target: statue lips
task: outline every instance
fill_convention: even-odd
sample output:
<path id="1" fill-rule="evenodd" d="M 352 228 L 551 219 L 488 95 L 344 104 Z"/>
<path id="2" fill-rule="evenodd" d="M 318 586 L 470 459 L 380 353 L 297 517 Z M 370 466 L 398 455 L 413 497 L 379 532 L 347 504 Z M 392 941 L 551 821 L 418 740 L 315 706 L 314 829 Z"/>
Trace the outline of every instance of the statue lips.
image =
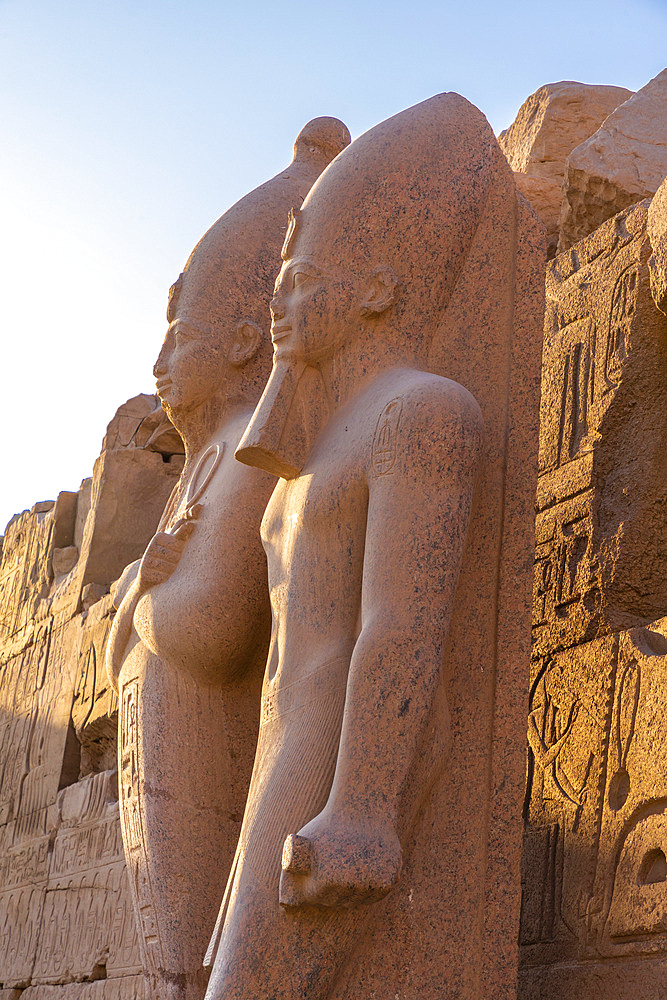
<path id="1" fill-rule="evenodd" d="M 283 339 L 291 332 L 292 328 L 291 324 L 272 324 L 271 329 L 271 339 L 274 344 Z"/>

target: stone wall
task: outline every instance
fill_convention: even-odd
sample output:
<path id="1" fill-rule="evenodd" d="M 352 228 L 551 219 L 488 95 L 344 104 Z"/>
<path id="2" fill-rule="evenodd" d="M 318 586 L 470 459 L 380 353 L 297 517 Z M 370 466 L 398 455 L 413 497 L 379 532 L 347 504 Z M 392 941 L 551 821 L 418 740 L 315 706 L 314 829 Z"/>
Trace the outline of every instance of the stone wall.
<path id="1" fill-rule="evenodd" d="M 106 681 L 103 652 L 113 613 L 109 588 L 127 562 L 139 557 L 152 534 L 182 466 L 182 444 L 153 396 L 139 396 L 122 406 L 109 426 L 92 479 L 85 480 L 78 493 L 61 493 L 55 502 L 40 503 L 12 519 L 4 535 L 0 568 L 0 999 L 23 995 L 26 1000 L 128 1000 L 142 995 L 138 944 L 128 889 L 119 823 L 116 760 L 117 702 Z"/>
<path id="2" fill-rule="evenodd" d="M 621 1000 L 664 998 L 667 985 L 667 710 L 667 318 L 656 306 L 651 293 L 647 201 L 620 213 L 548 266 L 542 389 L 531 682 L 528 728 L 529 757 L 525 809 L 520 998 L 562 1000 L 573 995 Z"/>

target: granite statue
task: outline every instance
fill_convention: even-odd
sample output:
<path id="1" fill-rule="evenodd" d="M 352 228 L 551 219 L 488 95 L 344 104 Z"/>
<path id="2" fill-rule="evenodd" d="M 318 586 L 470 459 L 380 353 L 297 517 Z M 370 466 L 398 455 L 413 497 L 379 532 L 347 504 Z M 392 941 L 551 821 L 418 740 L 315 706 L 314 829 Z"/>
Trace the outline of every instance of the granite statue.
<path id="1" fill-rule="evenodd" d="M 290 207 L 301 202 L 321 170 L 350 141 L 346 127 L 336 119 L 320 118 L 309 122 L 297 137 L 291 166 L 231 207 L 201 239 L 169 295 L 167 335 L 154 368 L 158 395 L 185 444 L 185 466 L 143 559 L 127 568 L 116 590 L 117 613 L 107 647 L 107 668 L 119 692 L 119 769 L 121 822 L 149 998 L 202 998 L 206 983 L 203 955 L 235 847 L 252 764 L 259 711 L 259 694 L 270 624 L 264 555 L 259 538 L 259 521 L 274 484 L 269 474 L 234 461 L 234 450 L 259 397 L 269 369 L 268 300 Z"/>
<path id="2" fill-rule="evenodd" d="M 271 307 L 274 360 L 267 386 L 235 453 L 240 462 L 279 477 L 261 525 L 268 560 L 272 631 L 263 686 L 256 757 L 236 855 L 208 952 L 208 1000 L 374 996 L 466 997 L 511 996 L 515 985 L 521 802 L 530 624 L 529 602 L 536 458 L 544 231 L 515 191 L 511 172 L 483 115 L 457 94 L 442 94 L 393 117 L 358 138 L 326 169 L 291 217 Z"/>

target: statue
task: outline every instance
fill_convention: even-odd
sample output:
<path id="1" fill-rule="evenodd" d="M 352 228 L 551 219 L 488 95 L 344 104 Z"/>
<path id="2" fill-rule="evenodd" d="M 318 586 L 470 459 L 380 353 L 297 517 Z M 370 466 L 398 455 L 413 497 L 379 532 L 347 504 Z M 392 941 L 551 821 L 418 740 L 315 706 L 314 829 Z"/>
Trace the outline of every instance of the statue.
<path id="1" fill-rule="evenodd" d="M 259 520 L 275 483 L 269 474 L 237 464 L 233 454 L 260 394 L 270 366 L 267 309 L 290 206 L 299 204 L 322 169 L 350 141 L 346 127 L 336 119 L 318 118 L 307 124 L 296 139 L 293 161 L 287 169 L 239 201 L 203 236 L 169 295 L 167 335 L 154 369 L 163 407 L 185 441 L 184 470 L 141 561 L 127 568 L 116 591 L 118 609 L 107 646 L 107 668 L 119 694 L 119 771 L 121 822 L 149 998 L 201 999 L 208 979 L 202 961 L 235 847 L 248 786 L 257 731 L 261 678 L 270 628 L 265 559 L 259 537 Z"/>
<path id="2" fill-rule="evenodd" d="M 235 454 L 240 461 L 280 477 L 262 520 L 273 624 L 262 694 L 258 746 L 238 847 L 207 957 L 212 969 L 206 1000 L 437 997 L 511 996 L 515 985 L 520 840 L 528 677 L 544 249 L 544 230 L 517 196 L 509 168 L 483 115 L 456 94 L 442 94 L 384 122 L 357 139 L 326 169 L 291 218 L 271 308 L 274 361 L 267 387 Z"/>

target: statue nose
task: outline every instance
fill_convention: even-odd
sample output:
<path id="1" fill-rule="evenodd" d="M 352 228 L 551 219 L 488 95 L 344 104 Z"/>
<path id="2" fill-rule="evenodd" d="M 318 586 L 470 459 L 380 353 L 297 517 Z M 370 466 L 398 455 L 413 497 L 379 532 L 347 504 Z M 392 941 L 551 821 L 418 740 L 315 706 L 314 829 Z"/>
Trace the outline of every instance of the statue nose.
<path id="1" fill-rule="evenodd" d="M 284 308 L 279 304 L 279 300 L 274 296 L 270 303 L 270 310 L 272 317 L 274 320 L 283 318 L 285 314 Z"/>

